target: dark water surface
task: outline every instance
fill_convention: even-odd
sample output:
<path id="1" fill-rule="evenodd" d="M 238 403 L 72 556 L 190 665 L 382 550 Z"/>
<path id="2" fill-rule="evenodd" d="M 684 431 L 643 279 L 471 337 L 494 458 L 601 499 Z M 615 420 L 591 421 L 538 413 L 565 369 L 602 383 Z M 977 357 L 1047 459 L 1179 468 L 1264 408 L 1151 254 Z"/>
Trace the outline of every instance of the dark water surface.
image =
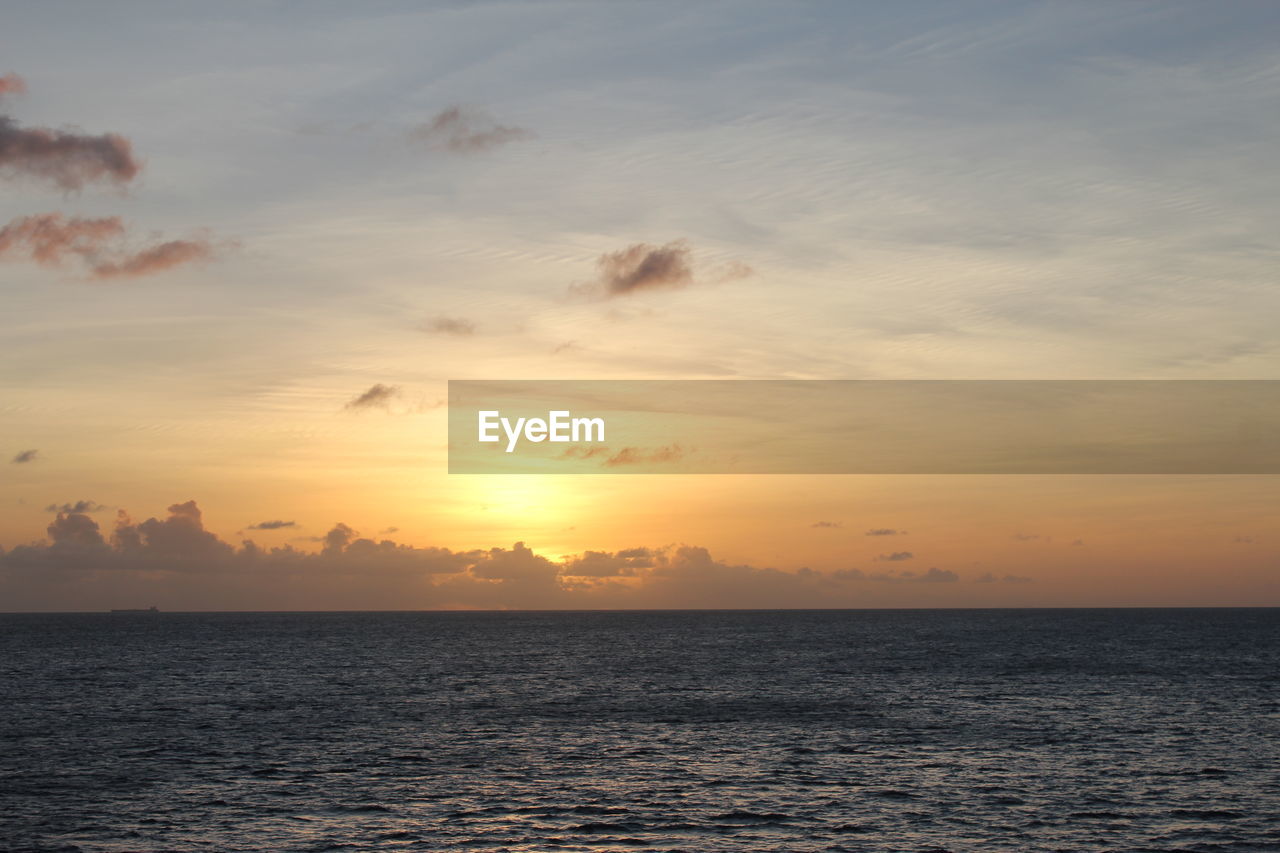
<path id="1" fill-rule="evenodd" d="M 113 851 L 562 850 L 819 851 L 1280 850 L 1280 610 L 1125 611 L 685 612 L 681 613 L 0 615 L 0 849 Z"/>

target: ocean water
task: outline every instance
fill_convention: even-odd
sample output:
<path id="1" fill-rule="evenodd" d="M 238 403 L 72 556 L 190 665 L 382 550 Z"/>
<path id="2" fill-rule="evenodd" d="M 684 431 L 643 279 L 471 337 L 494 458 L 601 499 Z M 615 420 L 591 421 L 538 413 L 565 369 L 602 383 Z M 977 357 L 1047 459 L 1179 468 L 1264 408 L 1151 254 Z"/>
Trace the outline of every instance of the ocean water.
<path id="1" fill-rule="evenodd" d="M 0 615 L 0 849 L 9 851 L 676 850 L 701 851 L 1159 851 L 1280 850 L 1280 610 L 1080 610 L 1074 611 L 970 611 L 36 615 Z"/>

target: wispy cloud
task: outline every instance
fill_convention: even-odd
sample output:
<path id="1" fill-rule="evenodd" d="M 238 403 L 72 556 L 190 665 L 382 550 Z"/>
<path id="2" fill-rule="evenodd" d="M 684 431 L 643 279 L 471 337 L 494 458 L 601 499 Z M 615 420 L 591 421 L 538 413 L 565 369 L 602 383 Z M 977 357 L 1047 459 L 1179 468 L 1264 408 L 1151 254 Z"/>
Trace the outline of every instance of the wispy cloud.
<path id="1" fill-rule="evenodd" d="M 251 525 L 245 529 L 252 530 L 269 531 L 274 530 L 295 528 L 298 527 L 297 523 L 291 520 L 287 521 L 283 520 L 268 520 Z"/>
<path id="2" fill-rule="evenodd" d="M 121 217 L 82 218 L 66 217 L 60 213 L 45 213 L 16 218 L 0 229 L 0 258 L 22 255 L 43 266 L 60 266 L 70 259 L 81 261 L 94 278 L 140 277 L 188 263 L 209 259 L 215 255 L 215 245 L 208 239 L 173 240 L 131 251 L 126 242 L 126 228 Z"/>
<path id="3" fill-rule="evenodd" d="M 397 386 L 385 385 L 378 382 L 345 404 L 344 409 L 351 411 L 378 408 L 387 409 L 392 401 L 400 395 L 401 389 Z"/>
<path id="4" fill-rule="evenodd" d="M 533 138 L 533 132 L 525 128 L 500 124 L 482 110 L 454 104 L 411 131 L 412 138 L 430 148 L 458 154 L 471 154 L 488 151 L 513 142 Z"/>
<path id="5" fill-rule="evenodd" d="M 674 444 L 650 450 L 636 447 L 625 447 L 605 460 L 603 464 L 607 467 L 617 467 L 630 465 L 659 464 L 677 461 L 685 456 L 685 451 L 678 445 Z"/>
<path id="6" fill-rule="evenodd" d="M 476 332 L 476 325 L 471 321 L 464 318 L 451 317 L 442 315 L 428 320 L 423 324 L 423 330 L 431 333 L 455 336 L 470 336 Z"/>
<path id="7" fill-rule="evenodd" d="M 39 452 L 38 449 L 28 449 L 20 452 L 11 459 L 11 464 L 25 464 L 34 461 L 37 457 Z"/>
<path id="8" fill-rule="evenodd" d="M 45 508 L 45 512 L 75 514 L 86 514 L 105 510 L 109 508 L 92 500 L 80 500 L 73 503 L 51 504 Z"/>

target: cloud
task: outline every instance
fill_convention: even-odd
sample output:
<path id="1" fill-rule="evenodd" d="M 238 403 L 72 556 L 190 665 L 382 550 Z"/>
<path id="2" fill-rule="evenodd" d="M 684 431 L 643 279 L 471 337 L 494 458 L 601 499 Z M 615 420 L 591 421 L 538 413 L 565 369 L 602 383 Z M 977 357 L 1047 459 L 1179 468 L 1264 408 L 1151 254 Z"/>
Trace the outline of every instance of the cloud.
<path id="1" fill-rule="evenodd" d="M 81 261 L 93 277 L 104 278 L 144 276 L 180 265 L 213 257 L 216 248 L 209 239 L 173 240 L 130 252 L 126 242 L 127 229 L 120 217 L 83 218 L 70 217 L 54 212 L 15 218 L 0 229 L 0 257 L 24 254 L 32 261 L 45 266 L 62 266 L 69 258 Z"/>
<path id="2" fill-rule="evenodd" d="M 428 121 L 416 127 L 410 132 L 411 138 L 434 150 L 442 150 L 458 154 L 472 154 L 488 151 L 510 143 L 534 137 L 532 131 L 519 127 L 498 124 L 493 118 L 483 111 L 458 105 L 454 105 L 443 110 Z"/>
<path id="3" fill-rule="evenodd" d="M 682 289 L 696 283 L 693 265 L 693 251 L 686 240 L 675 240 L 660 246 L 646 243 L 638 243 L 621 250 L 604 253 L 596 259 L 597 274 L 595 279 L 573 285 L 569 289 L 571 294 L 600 298 L 612 298 L 630 295 L 641 291 Z M 722 283 L 750 276 L 754 271 L 748 266 L 734 260 L 710 276 L 713 282 Z"/>
<path id="4" fill-rule="evenodd" d="M 1038 534 L 1025 534 L 1020 532 L 1013 535 L 1011 538 L 1016 541 L 1028 542 L 1038 540 L 1044 538 Z"/>
<path id="5" fill-rule="evenodd" d="M 897 562 L 910 560 L 914 558 L 914 553 L 907 551 L 902 551 L 885 554 L 880 554 L 875 560 L 882 561 Z"/>
<path id="6" fill-rule="evenodd" d="M 647 451 L 642 448 L 626 447 L 606 459 L 602 464 L 606 467 L 617 467 L 629 465 L 657 464 L 677 461 L 685 455 L 684 450 L 678 445 L 674 444 Z M 587 454 L 582 455 L 587 459 Z"/>
<path id="7" fill-rule="evenodd" d="M 102 547 L 106 544 L 96 521 L 87 515 L 80 513 L 60 513 L 47 528 L 47 532 L 53 544 L 53 548 L 65 550 L 69 547 L 78 549 Z"/>
<path id="8" fill-rule="evenodd" d="M 24 464 L 34 461 L 37 457 L 39 452 L 38 449 L 28 449 L 20 452 L 11 459 L 11 464 Z"/>
<path id="9" fill-rule="evenodd" d="M 888 528 L 874 528 L 866 531 L 865 536 L 883 536 L 906 535 L 907 531 Z"/>
<path id="10" fill-rule="evenodd" d="M 578 458 L 581 459 L 589 459 L 603 456 L 607 457 L 610 453 L 607 447 L 600 445 L 591 446 L 579 445 L 571 445 L 560 454 L 559 458 L 568 459 Z"/>
<path id="11" fill-rule="evenodd" d="M 475 334 L 476 328 L 474 323 L 466 319 L 443 316 L 438 316 L 424 323 L 423 330 L 432 333 L 456 336 L 469 336 Z"/>
<path id="12" fill-rule="evenodd" d="M 295 521 L 270 520 L 251 525 L 246 529 L 253 530 L 261 530 L 265 531 L 299 527 Z"/>
<path id="13" fill-rule="evenodd" d="M 935 567 L 929 569 L 922 574 L 912 571 L 891 572 L 883 573 L 874 573 L 866 576 L 868 580 L 881 582 L 898 583 L 908 582 L 915 583 L 953 583 L 959 580 L 958 574 L 949 570 L 942 570 Z"/>
<path id="14" fill-rule="evenodd" d="M 46 181 L 65 191 L 78 190 L 91 183 L 104 180 L 123 185 L 134 180 L 142 166 L 134 156 L 130 140 L 113 133 L 94 135 L 44 128 L 30 128 L 19 126 L 11 116 L 0 115 L 0 172 Z M 0 95 L 20 94 L 26 91 L 25 81 L 16 74 L 9 73 L 0 78 Z"/>
<path id="15" fill-rule="evenodd" d="M 997 577 L 990 571 L 975 579 L 975 583 L 997 583 L 1018 584 L 1033 583 L 1033 578 L 1011 574 L 1007 574 L 1001 577 Z"/>
<path id="16" fill-rule="evenodd" d="M 623 296 L 646 290 L 683 288 L 693 283 L 693 270 L 691 264 L 691 249 L 686 241 L 678 240 L 659 246 L 643 243 L 634 244 L 622 250 L 603 254 L 597 260 L 598 275 L 596 280 L 574 288 L 578 292 L 601 294 L 607 298 Z"/>
<path id="17" fill-rule="evenodd" d="M 72 514 L 82 514 L 100 511 L 108 509 L 108 507 L 90 500 L 80 500 L 73 503 L 51 504 L 45 508 L 45 512 L 50 512 Z"/>
<path id="18" fill-rule="evenodd" d="M 564 562 L 564 575 L 578 577 L 624 577 L 635 576 L 640 569 L 651 568 L 656 565 L 656 553 L 647 548 L 640 547 L 614 552 L 585 551 L 581 556 L 572 557 Z"/>
<path id="19" fill-rule="evenodd" d="M 215 557 L 229 555 L 232 550 L 231 546 L 221 541 L 214 533 L 204 530 L 202 513 L 194 500 L 168 506 L 168 518 L 161 520 L 154 517 L 135 525 L 123 510 L 118 513 L 113 542 L 124 554 L 167 557 Z"/>
<path id="20" fill-rule="evenodd" d="M 839 522 L 819 521 L 812 524 L 811 527 L 816 528 L 840 528 L 844 525 Z"/>
<path id="21" fill-rule="evenodd" d="M 387 409 L 393 399 L 399 396 L 401 392 L 399 386 L 391 386 L 377 383 L 351 400 L 343 407 L 347 410 L 362 410 L 376 408 Z"/>
<path id="22" fill-rule="evenodd" d="M 208 260 L 214 256 L 214 246 L 207 240 L 179 240 L 167 241 L 125 256 L 117 260 L 108 260 L 94 265 L 93 274 L 99 278 L 144 276 L 192 262 Z"/>
<path id="23" fill-rule="evenodd" d="M 11 72 L 0 76 L 0 96 L 8 94 L 22 94 L 26 92 L 26 87 L 25 80 L 17 74 Z"/>
<path id="24" fill-rule="evenodd" d="M 298 550 L 291 544 L 270 548 L 245 540 L 235 547 L 204 527 L 203 512 L 194 500 L 169 505 L 167 514 L 136 523 L 125 510 L 117 513 L 114 530 L 104 530 L 89 514 L 61 512 L 48 526 L 46 541 L 0 552 L 0 598 L 12 608 L 44 609 L 127 606 L 128 600 L 171 601 L 176 609 L 351 609 L 485 608 L 588 609 L 697 607 L 770 607 L 910 606 L 942 596 L 963 597 L 962 591 L 924 593 L 925 584 L 945 588 L 959 579 L 956 573 L 939 569 L 866 574 L 856 569 L 821 571 L 805 568 L 786 570 L 722 561 L 698 545 L 674 545 L 588 551 L 552 559 L 522 541 L 508 547 L 459 550 L 362 537 L 353 526 L 338 521 L 319 539 L 319 550 Z M 964 588 L 976 594 L 983 588 L 969 583 Z M 266 530 L 289 522 L 266 522 Z M 67 597 L 83 589 L 87 598 Z"/>

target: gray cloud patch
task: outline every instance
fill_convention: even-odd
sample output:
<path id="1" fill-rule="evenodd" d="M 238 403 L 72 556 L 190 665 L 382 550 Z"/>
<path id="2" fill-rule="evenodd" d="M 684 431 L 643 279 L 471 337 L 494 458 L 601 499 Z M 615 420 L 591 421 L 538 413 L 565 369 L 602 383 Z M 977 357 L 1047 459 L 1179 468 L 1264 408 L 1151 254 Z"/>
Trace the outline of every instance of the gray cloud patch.
<path id="1" fill-rule="evenodd" d="M 463 318 L 457 318 L 445 316 L 439 316 L 425 322 L 423 328 L 425 332 L 456 336 L 469 336 L 475 334 L 476 328 L 474 323 Z"/>
<path id="2" fill-rule="evenodd" d="M 34 461 L 37 457 L 39 452 L 38 449 L 30 449 L 21 451 L 11 459 L 11 464 L 24 464 Z"/>
<path id="3" fill-rule="evenodd" d="M 429 148 L 459 154 L 470 154 L 488 151 L 507 144 L 534 137 L 532 131 L 520 127 L 498 124 L 489 114 L 477 109 L 456 105 L 445 109 L 411 131 L 411 137 Z"/>
<path id="4" fill-rule="evenodd" d="M 246 529 L 264 531 L 295 528 L 299 525 L 294 521 L 274 520 L 270 520 L 251 525 Z"/>
<path id="5" fill-rule="evenodd" d="M 876 559 L 880 561 L 897 562 L 910 560 L 914 558 L 914 553 L 907 551 L 901 551 L 884 554 L 880 554 Z"/>
<path id="6" fill-rule="evenodd" d="M 108 509 L 108 507 L 90 500 L 80 500 L 73 503 L 51 504 L 44 508 L 46 512 L 73 514 L 83 514 L 101 511 Z"/>
<path id="7" fill-rule="evenodd" d="M 343 407 L 347 410 L 362 410 L 376 408 L 388 408 L 392 400 L 399 396 L 400 390 L 398 386 L 391 386 L 377 383 L 351 400 Z"/>

